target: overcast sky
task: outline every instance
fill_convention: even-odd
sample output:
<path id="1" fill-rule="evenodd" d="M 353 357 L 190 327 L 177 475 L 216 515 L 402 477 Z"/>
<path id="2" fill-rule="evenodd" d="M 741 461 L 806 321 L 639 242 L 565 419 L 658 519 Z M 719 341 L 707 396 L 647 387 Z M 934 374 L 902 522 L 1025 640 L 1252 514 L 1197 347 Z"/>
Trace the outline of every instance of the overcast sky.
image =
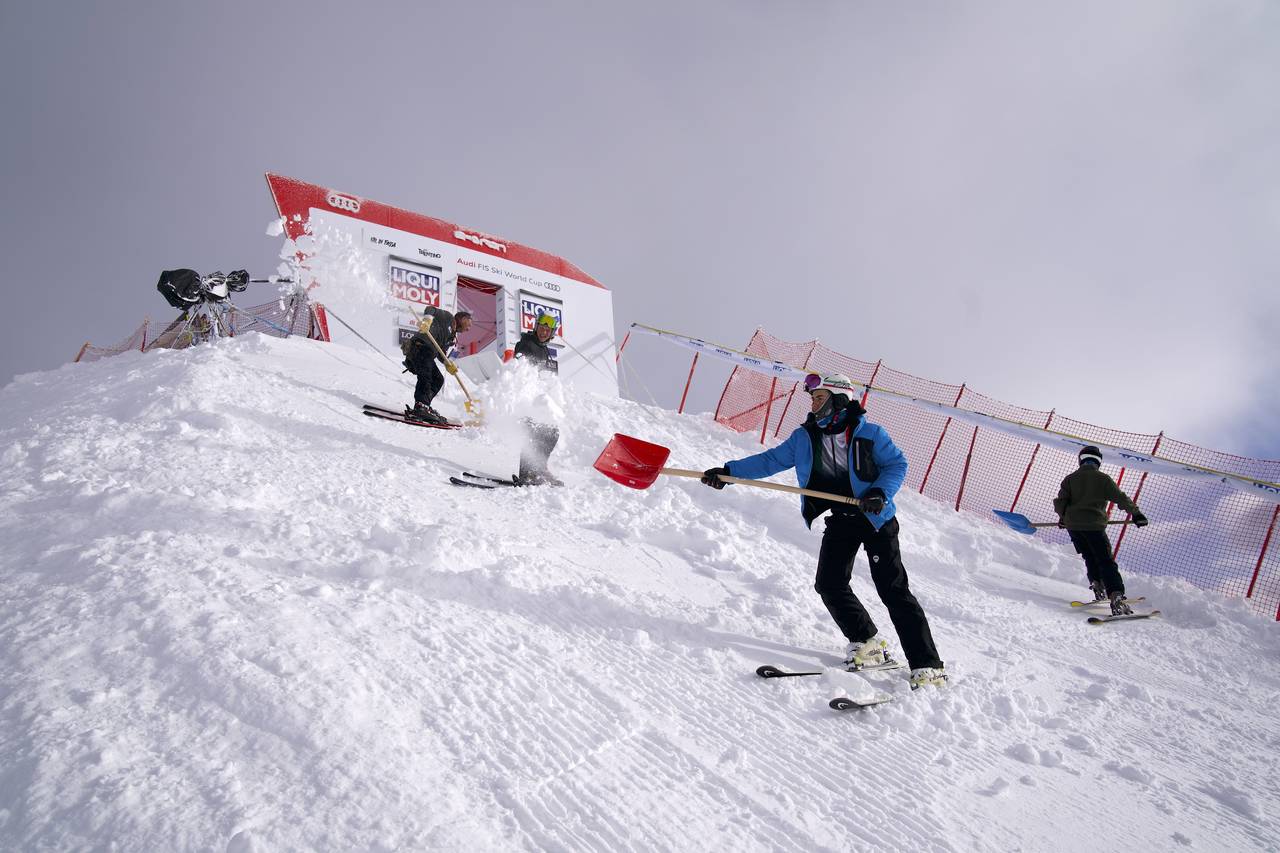
<path id="1" fill-rule="evenodd" d="M 619 335 L 636 320 L 741 348 L 758 325 L 791 340 L 817 339 L 852 356 L 1108 426 L 1168 435 L 1240 454 L 1280 458 L 1280 2 L 652 2 L 637 3 L 4 3 L 0 8 L 0 99 L 2 103 L 4 309 L 0 317 L 0 379 L 69 362 L 83 343 L 114 344 L 149 316 L 173 315 L 153 286 L 162 268 L 274 270 L 280 241 L 263 233 L 274 212 L 262 173 L 277 172 L 460 223 L 565 256 L 613 290 Z M 675 406 L 688 365 L 687 352 L 644 338 L 626 351 L 662 403 Z M 710 366 L 695 378 L 691 407 L 713 409 L 726 373 Z"/>

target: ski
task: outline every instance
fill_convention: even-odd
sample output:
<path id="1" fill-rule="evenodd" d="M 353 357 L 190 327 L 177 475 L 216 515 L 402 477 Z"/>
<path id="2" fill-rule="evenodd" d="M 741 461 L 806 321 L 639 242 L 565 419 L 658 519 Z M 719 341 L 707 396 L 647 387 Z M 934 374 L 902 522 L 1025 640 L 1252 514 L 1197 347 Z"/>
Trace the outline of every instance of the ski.
<path id="1" fill-rule="evenodd" d="M 443 424 L 437 424 L 406 417 L 403 412 L 394 412 L 374 407 L 366 407 L 363 411 L 364 415 L 420 427 L 450 430 L 462 428 L 462 424 L 447 422 Z"/>
<path id="2" fill-rule="evenodd" d="M 395 409 L 379 406 L 373 404 L 365 403 L 362 408 L 367 411 L 375 411 L 394 415 L 405 416 L 408 407 L 403 407 Z"/>
<path id="3" fill-rule="evenodd" d="M 763 665 L 757 668 L 756 673 L 760 678 L 779 678 L 822 675 L 823 671 L 809 672 L 790 672 L 771 665 Z M 891 660 L 885 663 L 860 667 L 855 669 L 848 669 L 844 671 L 859 673 L 893 670 L 902 668 L 903 664 L 899 661 Z"/>
<path id="4" fill-rule="evenodd" d="M 883 696 L 883 697 L 867 700 L 857 700 L 846 697 L 839 697 L 831 699 L 828 706 L 838 711 L 844 711 L 862 709 L 886 703 L 892 701 L 892 696 Z"/>
<path id="5" fill-rule="evenodd" d="M 430 424 L 430 422 L 415 418 L 410 415 L 407 407 L 396 409 L 392 409 L 367 403 L 362 405 L 365 411 L 373 411 L 390 415 L 402 417 L 419 422 Z M 465 425 L 449 421 L 445 421 L 449 425 L 459 427 Z"/>
<path id="6" fill-rule="evenodd" d="M 504 486 L 516 487 L 520 485 L 511 478 L 502 478 L 491 475 L 463 471 L 463 477 L 471 479 Z"/>
<path id="7" fill-rule="evenodd" d="M 1091 601 L 1074 601 L 1070 602 L 1070 606 L 1074 608 L 1080 607 L 1097 606 L 1109 606 L 1110 602 L 1106 599 Z M 1144 596 L 1124 599 L 1128 603 L 1132 603 L 1146 601 Z"/>
<path id="8" fill-rule="evenodd" d="M 449 481 L 452 485 L 488 490 L 494 490 L 498 489 L 498 485 L 467 480 L 452 476 L 450 476 Z"/>
<path id="9" fill-rule="evenodd" d="M 770 665 L 763 665 L 757 668 L 756 673 L 760 678 L 779 678 L 822 675 L 822 672 L 789 672 Z"/>
<path id="10" fill-rule="evenodd" d="M 896 660 L 890 659 L 884 663 L 853 668 L 847 668 L 846 671 L 859 673 L 894 670 L 903 668 L 904 664 Z"/>
<path id="11" fill-rule="evenodd" d="M 1089 624 L 1102 624 L 1117 621 L 1144 619 L 1160 615 L 1160 611 L 1150 611 L 1152 612 L 1105 616 L 1090 616 L 1087 620 Z"/>

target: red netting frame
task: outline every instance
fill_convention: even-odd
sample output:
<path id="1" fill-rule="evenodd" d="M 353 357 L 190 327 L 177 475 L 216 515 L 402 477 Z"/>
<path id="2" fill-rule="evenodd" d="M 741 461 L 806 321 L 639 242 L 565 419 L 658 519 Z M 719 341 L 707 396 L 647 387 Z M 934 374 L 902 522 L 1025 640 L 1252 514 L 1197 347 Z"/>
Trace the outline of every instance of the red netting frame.
<path id="1" fill-rule="evenodd" d="M 1280 620 L 1280 506 L 1225 486 L 1133 471 L 1110 465 L 1103 467 L 1154 522 L 1137 536 L 1125 525 L 1109 533 L 1122 571 L 1176 577 L 1227 596 L 1246 598 L 1256 610 Z M 995 523 L 991 509 L 1015 510 L 1038 520 L 1052 519 L 1052 503 L 1063 477 L 1075 467 L 1075 459 L 1062 451 L 951 419 L 871 391 L 865 403 L 871 419 L 886 427 L 911 464 L 905 487 Z M 1165 458 L 1274 482 L 1280 481 L 1280 461 L 1238 457 L 1157 435 L 1140 434 L 1091 425 L 1050 411 L 1030 410 L 992 399 L 970 388 L 914 377 L 877 362 L 864 362 L 830 350 L 817 341 L 793 344 L 757 329 L 745 351 L 819 373 L 842 372 L 858 382 L 1023 423 L 1033 424 L 1095 441 L 1158 454 Z M 738 431 L 758 433 L 770 445 L 800 424 L 808 412 L 807 400 L 795 400 L 800 387 L 736 367 L 725 384 L 715 420 Z M 1066 544 L 1066 532 L 1049 527 L 1037 535 Z M 1126 517 L 1112 508 L 1112 518 Z"/>

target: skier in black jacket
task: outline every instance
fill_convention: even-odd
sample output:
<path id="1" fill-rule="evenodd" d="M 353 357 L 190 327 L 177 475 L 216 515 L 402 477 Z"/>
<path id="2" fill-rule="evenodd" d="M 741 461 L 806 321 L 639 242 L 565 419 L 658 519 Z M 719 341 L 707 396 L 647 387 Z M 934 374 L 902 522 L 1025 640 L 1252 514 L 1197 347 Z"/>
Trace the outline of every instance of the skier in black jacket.
<path id="1" fill-rule="evenodd" d="M 471 324 L 471 314 L 464 310 L 454 314 L 442 309 L 429 306 L 425 308 L 419 331 L 406 341 L 402 348 L 406 356 L 403 363 L 408 370 L 417 376 L 413 407 L 406 407 L 406 416 L 431 423 L 447 423 L 447 419 L 430 405 L 443 386 L 444 377 L 436 363 L 441 360 L 449 372 L 455 375 L 457 369 L 452 363 L 443 360 L 441 353 L 447 354 L 454 345 L 458 333 L 469 331 Z M 429 334 L 436 345 L 426 338 Z"/>
<path id="2" fill-rule="evenodd" d="M 522 485 L 564 485 L 547 468 L 548 459 L 558 442 L 559 432 L 554 425 L 540 423 L 525 417 L 522 421 L 526 431 L 516 482 Z M 558 363 L 555 358 L 555 352 L 547 345 L 559 327 L 554 315 L 545 313 L 539 315 L 534 330 L 524 333 L 515 347 L 514 358 L 521 360 L 526 360 L 541 370 L 558 374 Z"/>

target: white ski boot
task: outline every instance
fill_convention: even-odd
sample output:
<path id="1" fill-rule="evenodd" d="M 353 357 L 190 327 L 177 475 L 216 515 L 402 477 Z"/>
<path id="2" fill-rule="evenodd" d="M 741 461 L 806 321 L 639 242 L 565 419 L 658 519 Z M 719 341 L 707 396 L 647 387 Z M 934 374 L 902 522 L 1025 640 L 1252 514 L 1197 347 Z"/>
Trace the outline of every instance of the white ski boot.
<path id="1" fill-rule="evenodd" d="M 924 667 L 912 669 L 910 676 L 910 688 L 915 690 L 923 686 L 931 685 L 941 687 L 947 684 L 947 676 L 943 668 Z"/>
<path id="2" fill-rule="evenodd" d="M 888 643 L 877 634 L 865 641 L 849 643 L 846 648 L 844 663 L 845 668 L 850 671 L 854 671 L 867 667 L 882 666 L 888 663 L 891 659 L 888 653 Z"/>

